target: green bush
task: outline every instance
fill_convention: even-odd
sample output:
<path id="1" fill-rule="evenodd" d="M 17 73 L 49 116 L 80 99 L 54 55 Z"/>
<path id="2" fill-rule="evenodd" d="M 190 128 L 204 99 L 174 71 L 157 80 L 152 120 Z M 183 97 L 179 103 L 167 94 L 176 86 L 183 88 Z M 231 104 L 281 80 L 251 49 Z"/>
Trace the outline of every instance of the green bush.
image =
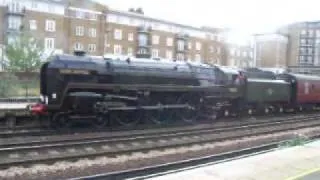
<path id="1" fill-rule="evenodd" d="M 291 139 L 280 144 L 279 143 L 279 147 L 284 147 L 282 148 L 288 147 L 299 146 L 304 144 L 310 139 L 306 136 L 301 134 L 295 134 L 295 136 Z"/>
<path id="2" fill-rule="evenodd" d="M 17 85 L 18 79 L 15 75 L 11 74 L 4 74 L 2 75 L 4 76 L 0 77 L 0 97 L 8 97 L 15 96 L 16 93 L 17 95 Z"/>

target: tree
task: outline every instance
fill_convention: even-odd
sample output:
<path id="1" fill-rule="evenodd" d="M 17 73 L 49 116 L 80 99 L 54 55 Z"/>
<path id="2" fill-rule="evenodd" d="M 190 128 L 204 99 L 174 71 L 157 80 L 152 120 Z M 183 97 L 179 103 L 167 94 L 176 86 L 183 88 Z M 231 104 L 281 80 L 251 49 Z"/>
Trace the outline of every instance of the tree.
<path id="1" fill-rule="evenodd" d="M 21 34 L 16 36 L 13 40 L 14 41 L 9 42 L 6 48 L 6 56 L 7 60 L 6 65 L 5 64 L 7 70 L 17 72 L 31 72 L 36 71 L 40 68 L 41 64 L 41 57 L 44 51 L 43 47 L 40 45 L 39 41 L 32 37 L 28 34 L 26 32 L 22 32 Z"/>

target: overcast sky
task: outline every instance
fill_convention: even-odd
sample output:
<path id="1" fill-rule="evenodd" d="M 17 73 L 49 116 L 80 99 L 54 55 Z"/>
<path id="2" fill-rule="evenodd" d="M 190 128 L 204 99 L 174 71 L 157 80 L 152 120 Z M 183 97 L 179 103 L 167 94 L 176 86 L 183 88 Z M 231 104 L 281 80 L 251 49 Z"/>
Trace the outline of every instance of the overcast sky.
<path id="1" fill-rule="evenodd" d="M 216 27 L 226 27 L 235 29 L 240 33 L 254 33 L 269 32 L 273 30 L 277 27 L 285 24 L 297 21 L 316 20 L 320 20 L 320 0 L 95 0 L 107 5 L 111 8 L 121 10 L 127 10 L 131 7 L 142 7 L 146 15 L 151 17 L 163 19 L 189 25 L 200 26 L 204 25 Z"/>

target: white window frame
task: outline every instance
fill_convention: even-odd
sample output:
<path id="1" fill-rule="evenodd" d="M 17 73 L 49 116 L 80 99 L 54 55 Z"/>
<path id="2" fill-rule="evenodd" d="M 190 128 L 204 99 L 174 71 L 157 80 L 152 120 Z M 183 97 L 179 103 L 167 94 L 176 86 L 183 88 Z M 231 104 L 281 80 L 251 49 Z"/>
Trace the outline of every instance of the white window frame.
<path id="1" fill-rule="evenodd" d="M 201 49 L 201 43 L 200 42 L 196 42 L 196 50 L 200 51 Z"/>
<path id="2" fill-rule="evenodd" d="M 173 46 L 173 38 L 169 37 L 168 37 L 166 43 L 168 47 L 169 45 L 169 47 Z"/>
<path id="3" fill-rule="evenodd" d="M 128 33 L 128 41 L 132 41 L 130 42 L 134 41 L 134 34 L 132 33 Z"/>
<path id="4" fill-rule="evenodd" d="M 177 43 L 177 49 L 180 51 L 184 51 L 185 49 L 184 50 L 185 46 L 185 41 L 181 40 L 178 40 Z"/>
<path id="5" fill-rule="evenodd" d="M 176 56 L 176 60 L 180 61 L 184 61 L 185 59 L 185 55 L 182 53 L 178 53 Z"/>
<path id="6" fill-rule="evenodd" d="M 55 38 L 45 38 L 44 41 L 44 45 L 45 49 L 55 49 Z"/>
<path id="7" fill-rule="evenodd" d="M 51 32 L 55 32 L 56 30 L 56 21 L 54 20 L 46 20 L 46 28 L 45 26 L 46 31 Z"/>
<path id="8" fill-rule="evenodd" d="M 21 25 L 22 25 L 22 22 L 20 18 L 12 16 L 9 16 L 8 21 L 8 28 L 11 29 L 19 30 Z"/>
<path id="9" fill-rule="evenodd" d="M 78 42 L 74 44 L 74 50 L 83 50 L 84 48 L 82 43 Z"/>
<path id="10" fill-rule="evenodd" d="M 158 45 L 160 40 L 160 36 L 158 35 L 153 35 L 152 38 L 152 44 L 157 45 Z"/>
<path id="11" fill-rule="evenodd" d="M 133 48 L 132 47 L 128 47 L 127 54 L 129 56 L 133 56 Z"/>
<path id="12" fill-rule="evenodd" d="M 122 40 L 122 30 L 120 29 L 115 29 L 114 32 L 114 39 L 118 40 Z"/>
<path id="13" fill-rule="evenodd" d="M 29 29 L 32 30 L 37 30 L 37 21 L 35 20 L 29 20 Z"/>
<path id="14" fill-rule="evenodd" d="M 89 28 L 88 33 L 89 37 L 91 37 L 95 38 L 97 36 L 97 32 L 96 28 Z"/>
<path id="15" fill-rule="evenodd" d="M 192 42 L 189 42 L 188 45 L 188 49 L 191 50 L 192 48 Z"/>
<path id="16" fill-rule="evenodd" d="M 119 55 L 123 54 L 122 53 L 122 46 L 118 44 L 115 44 L 114 47 L 114 54 Z"/>
<path id="17" fill-rule="evenodd" d="M 76 33 L 75 31 L 76 36 L 84 36 L 84 26 L 76 26 Z"/>
<path id="18" fill-rule="evenodd" d="M 152 58 L 158 58 L 159 56 L 159 49 L 152 49 Z"/>
<path id="19" fill-rule="evenodd" d="M 88 44 L 88 51 L 91 52 L 96 52 L 96 44 Z"/>
<path id="20" fill-rule="evenodd" d="M 172 50 L 166 50 L 166 58 L 168 59 L 172 59 L 173 58 L 173 54 Z"/>

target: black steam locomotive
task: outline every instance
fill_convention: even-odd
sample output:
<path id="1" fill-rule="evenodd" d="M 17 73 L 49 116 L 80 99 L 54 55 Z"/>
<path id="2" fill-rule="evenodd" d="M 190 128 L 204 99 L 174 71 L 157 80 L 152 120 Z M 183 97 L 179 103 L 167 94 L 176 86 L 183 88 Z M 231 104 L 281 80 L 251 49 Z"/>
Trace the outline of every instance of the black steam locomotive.
<path id="1" fill-rule="evenodd" d="M 40 83 L 41 103 L 31 107 L 32 113 L 38 116 L 45 116 L 50 118 L 52 124 L 62 126 L 70 126 L 72 121 L 79 119 L 88 119 L 93 122 L 96 126 L 104 126 L 111 122 L 116 122 L 122 125 L 131 125 L 141 122 L 152 122 L 158 124 L 166 123 L 173 120 L 181 120 L 187 122 L 191 122 L 198 118 L 204 118 L 216 117 L 220 115 L 229 115 L 234 111 L 238 111 L 239 104 L 243 99 L 244 87 L 245 80 L 238 71 L 220 67 L 196 63 L 180 62 L 175 62 L 170 60 L 148 59 L 139 59 L 135 58 L 114 56 L 96 57 L 86 56 L 83 52 L 78 52 L 73 55 L 53 55 L 50 60 L 41 67 L 40 76 Z"/>
<path id="2" fill-rule="evenodd" d="M 260 71 L 255 69 L 248 70 L 234 69 L 226 67 L 187 62 L 175 62 L 171 60 L 149 59 L 113 56 L 96 57 L 88 56 L 81 52 L 77 52 L 73 55 L 54 55 L 49 62 L 42 65 L 40 72 L 40 84 L 41 102 L 31 107 L 31 111 L 35 116 L 48 118 L 53 125 L 68 127 L 76 120 L 88 120 L 98 127 L 115 124 L 129 126 L 142 122 L 146 123 L 163 124 L 174 121 L 183 121 L 189 123 L 199 119 L 214 119 L 218 117 L 231 115 L 281 113 L 288 109 L 294 110 L 313 109 L 320 104 L 320 77 L 287 73 L 276 75 L 269 72 Z"/>

